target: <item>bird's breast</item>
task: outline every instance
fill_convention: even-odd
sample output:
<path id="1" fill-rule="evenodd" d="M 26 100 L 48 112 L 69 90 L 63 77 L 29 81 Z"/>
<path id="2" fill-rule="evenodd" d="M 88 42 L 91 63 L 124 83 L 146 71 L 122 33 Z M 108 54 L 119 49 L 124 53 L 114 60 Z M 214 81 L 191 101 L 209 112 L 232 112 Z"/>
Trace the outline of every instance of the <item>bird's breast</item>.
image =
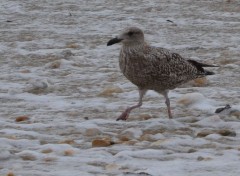
<path id="1" fill-rule="evenodd" d="M 140 58 L 140 57 L 136 55 L 132 56 L 125 53 L 120 53 L 119 64 L 121 72 L 123 73 L 126 78 L 139 87 L 145 87 L 145 86 L 150 78 L 148 78 L 148 74 L 144 72 L 147 69 L 148 65 L 148 63 Z"/>

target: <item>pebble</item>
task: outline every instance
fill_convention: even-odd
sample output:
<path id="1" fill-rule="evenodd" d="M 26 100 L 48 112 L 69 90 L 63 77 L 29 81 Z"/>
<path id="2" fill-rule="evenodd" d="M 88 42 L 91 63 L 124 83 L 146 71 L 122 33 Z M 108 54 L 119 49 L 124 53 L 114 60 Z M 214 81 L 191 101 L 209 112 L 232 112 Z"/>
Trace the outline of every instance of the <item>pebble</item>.
<path id="1" fill-rule="evenodd" d="M 113 142 L 108 139 L 94 139 L 92 142 L 92 147 L 107 147 L 113 144 Z"/>
<path id="2" fill-rule="evenodd" d="M 189 82 L 190 85 L 193 86 L 198 87 L 202 87 L 208 85 L 209 82 L 208 81 L 206 77 L 202 77 L 204 78 L 198 78 Z"/>
<path id="3" fill-rule="evenodd" d="M 11 172 L 8 172 L 6 176 L 15 176 L 13 172 L 9 171 Z"/>
<path id="4" fill-rule="evenodd" d="M 74 152 L 73 150 L 69 149 L 64 151 L 64 156 L 73 156 Z"/>
<path id="5" fill-rule="evenodd" d="M 28 160 L 33 161 L 37 159 L 36 156 L 31 153 L 24 153 L 26 152 L 22 153 L 19 154 L 20 158 L 22 158 L 24 160 Z"/>
<path id="6" fill-rule="evenodd" d="M 204 161 L 213 160 L 211 159 L 213 158 L 207 157 L 198 156 L 197 160 L 200 161 Z"/>
<path id="7" fill-rule="evenodd" d="M 236 136 L 236 132 L 232 130 L 225 129 L 217 131 L 217 133 L 223 136 L 237 137 Z"/>
<path id="8" fill-rule="evenodd" d="M 129 141 L 130 140 L 128 136 L 122 135 L 120 135 L 119 138 L 121 141 Z"/>
<path id="9" fill-rule="evenodd" d="M 70 49 L 65 49 L 67 50 L 63 50 L 61 53 L 61 56 L 62 54 L 64 58 L 67 58 L 74 55 Z M 72 44 L 72 46 L 73 46 L 73 45 Z"/>
<path id="10" fill-rule="evenodd" d="M 95 128 L 89 128 L 88 130 L 87 128 L 84 134 L 89 137 L 92 136 L 96 136 L 101 134 L 102 133 L 99 129 Z"/>
<path id="11" fill-rule="evenodd" d="M 101 96 L 105 97 L 112 96 L 113 96 L 114 93 L 122 93 L 123 91 L 120 87 L 116 86 L 111 86 L 106 88 L 98 95 Z"/>
<path id="12" fill-rule="evenodd" d="M 140 141 L 134 139 L 132 140 L 119 142 L 122 144 L 129 145 L 134 145 Z"/>
<path id="13" fill-rule="evenodd" d="M 152 116 L 148 114 L 140 114 L 138 118 L 138 119 L 143 120 L 148 120 L 152 118 Z"/>
<path id="14" fill-rule="evenodd" d="M 45 157 L 43 160 L 43 161 L 48 162 L 52 162 L 57 160 L 57 158 L 55 157 Z"/>
<path id="15" fill-rule="evenodd" d="M 144 134 L 140 137 L 140 141 L 154 141 L 154 139 L 153 139 L 151 134 Z"/>
<path id="16" fill-rule="evenodd" d="M 166 139 L 161 139 L 163 140 L 159 140 L 155 142 L 154 142 L 149 146 L 153 147 L 157 147 L 162 146 L 160 145 L 166 141 Z"/>
<path id="17" fill-rule="evenodd" d="M 29 120 L 29 117 L 27 116 L 18 116 L 20 117 L 16 117 L 15 121 L 17 122 L 21 122 L 24 121 Z"/>
<path id="18" fill-rule="evenodd" d="M 136 139 L 140 138 L 143 133 L 144 132 L 140 129 L 136 128 L 129 128 L 121 132 L 119 139 L 120 138 L 122 137 L 120 136 L 124 136 L 129 139 Z"/>
<path id="19" fill-rule="evenodd" d="M 89 117 L 85 116 L 87 117 L 84 117 L 85 120 L 89 120 Z"/>
<path id="20" fill-rule="evenodd" d="M 32 86 L 33 89 L 46 89 L 48 86 L 48 82 L 45 80 L 36 79 L 34 80 L 30 80 L 29 82 Z"/>
<path id="21" fill-rule="evenodd" d="M 223 130 L 206 130 L 202 131 L 197 134 L 197 137 L 205 137 L 211 134 L 220 134 L 222 136 L 227 136 L 234 137 L 236 136 L 236 132 L 231 130 L 225 129 L 221 129 Z"/>
<path id="22" fill-rule="evenodd" d="M 31 71 L 27 69 L 23 70 L 21 70 L 20 73 L 31 73 Z"/>
<path id="23" fill-rule="evenodd" d="M 69 144 L 70 145 L 75 144 L 75 141 L 72 139 L 66 139 L 64 140 L 59 142 L 59 144 Z"/>
<path id="24" fill-rule="evenodd" d="M 178 100 L 177 102 L 180 104 L 187 106 L 194 104 L 198 102 L 200 102 L 204 100 L 205 99 L 207 98 L 203 96 L 205 95 L 203 95 L 199 93 L 188 93 L 184 95 L 179 99 Z"/>
<path id="25" fill-rule="evenodd" d="M 158 140 L 166 138 L 160 133 L 154 134 L 154 135 L 147 133 L 143 134 L 140 138 L 140 141 L 148 141 L 152 142 Z"/>
<path id="26" fill-rule="evenodd" d="M 54 61 L 46 65 L 48 68 L 55 69 L 60 68 L 61 64 L 61 61 L 59 60 L 55 61 Z"/>
<path id="27" fill-rule="evenodd" d="M 225 110 L 228 109 L 232 108 L 231 107 L 228 103 L 226 106 L 221 108 L 217 108 L 215 111 L 215 113 L 220 113 Z"/>
<path id="28" fill-rule="evenodd" d="M 66 48 L 73 48 L 74 49 L 79 48 L 79 45 L 76 43 L 70 43 L 66 45 Z"/>
<path id="29" fill-rule="evenodd" d="M 67 115 L 72 117 L 76 117 L 82 114 L 80 113 L 82 112 L 76 111 L 69 111 L 71 112 L 67 112 Z"/>
<path id="30" fill-rule="evenodd" d="M 40 152 L 47 154 L 48 153 L 52 153 L 54 151 L 50 148 L 46 148 L 48 149 L 44 149 Z"/>
<path id="31" fill-rule="evenodd" d="M 195 149 L 189 149 L 187 153 L 194 153 L 198 150 Z"/>
<path id="32" fill-rule="evenodd" d="M 105 166 L 105 169 L 108 171 L 118 170 L 122 167 L 116 164 L 109 164 Z"/>

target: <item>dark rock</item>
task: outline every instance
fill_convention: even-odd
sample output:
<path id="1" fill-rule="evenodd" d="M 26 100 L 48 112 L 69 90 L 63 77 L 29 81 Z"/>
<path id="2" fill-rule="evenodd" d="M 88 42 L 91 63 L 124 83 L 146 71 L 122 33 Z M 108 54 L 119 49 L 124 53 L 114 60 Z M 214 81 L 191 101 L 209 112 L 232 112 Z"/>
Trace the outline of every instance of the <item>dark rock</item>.
<path id="1" fill-rule="evenodd" d="M 221 108 L 217 108 L 215 112 L 215 113 L 219 113 L 227 109 L 230 109 L 231 107 L 228 103 L 225 107 Z"/>
<path id="2" fill-rule="evenodd" d="M 223 129 L 224 130 L 219 130 L 218 133 L 219 134 L 223 136 L 227 136 L 234 137 L 236 136 L 236 132 L 231 130 Z"/>

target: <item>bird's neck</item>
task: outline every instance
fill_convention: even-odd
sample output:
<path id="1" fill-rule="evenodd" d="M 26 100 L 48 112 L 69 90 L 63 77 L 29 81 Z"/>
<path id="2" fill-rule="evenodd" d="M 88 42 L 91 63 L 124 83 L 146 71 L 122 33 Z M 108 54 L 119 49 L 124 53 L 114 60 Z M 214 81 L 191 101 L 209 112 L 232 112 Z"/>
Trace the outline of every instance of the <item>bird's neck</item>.
<path id="1" fill-rule="evenodd" d="M 143 50 L 145 49 L 143 48 L 145 48 L 147 44 L 145 42 L 141 42 L 137 43 L 135 42 L 133 43 L 124 43 L 122 47 L 123 52 L 124 51 L 131 52 L 136 53 L 134 52 L 139 52 Z"/>

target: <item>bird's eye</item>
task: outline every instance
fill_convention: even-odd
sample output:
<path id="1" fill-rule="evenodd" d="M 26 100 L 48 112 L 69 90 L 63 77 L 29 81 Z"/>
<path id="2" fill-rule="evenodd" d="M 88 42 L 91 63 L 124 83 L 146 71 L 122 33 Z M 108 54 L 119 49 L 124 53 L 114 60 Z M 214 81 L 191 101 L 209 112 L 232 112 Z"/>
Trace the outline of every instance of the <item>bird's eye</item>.
<path id="1" fill-rule="evenodd" d="M 134 33 L 130 31 L 129 33 L 128 31 L 128 35 L 131 36 L 134 34 Z"/>

